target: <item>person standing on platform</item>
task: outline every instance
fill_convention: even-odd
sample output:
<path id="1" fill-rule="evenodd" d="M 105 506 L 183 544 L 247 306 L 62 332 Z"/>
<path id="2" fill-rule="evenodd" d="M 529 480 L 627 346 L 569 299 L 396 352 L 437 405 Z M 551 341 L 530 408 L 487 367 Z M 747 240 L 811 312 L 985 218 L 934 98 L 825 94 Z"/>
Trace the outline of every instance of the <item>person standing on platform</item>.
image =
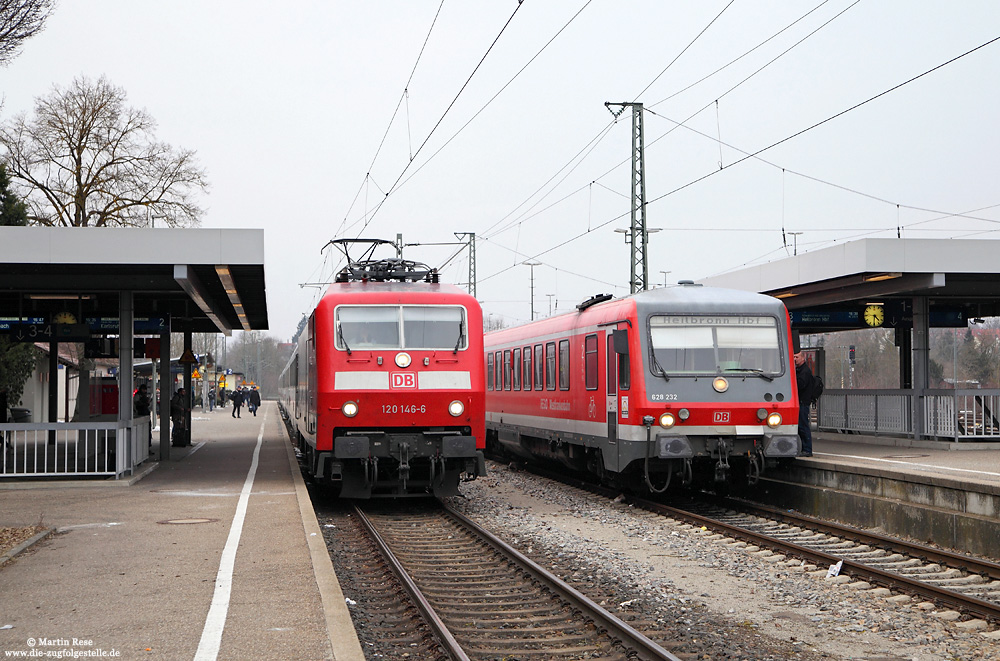
<path id="1" fill-rule="evenodd" d="M 210 389 L 208 393 L 208 398 L 209 410 L 210 412 L 214 410 L 216 397 L 214 389 Z"/>
<path id="2" fill-rule="evenodd" d="M 186 425 L 187 419 L 186 413 L 187 411 L 186 388 L 182 387 L 177 390 L 170 403 L 170 412 L 171 422 L 173 426 L 172 441 L 172 445 L 182 447 L 190 445 L 190 439 Z"/>
<path id="3" fill-rule="evenodd" d="M 252 411 L 253 415 L 256 416 L 257 409 L 258 409 L 261 403 L 261 397 L 259 392 L 255 386 L 251 388 L 248 394 L 249 402 L 249 410 Z"/>
<path id="4" fill-rule="evenodd" d="M 244 398 L 241 390 L 237 389 L 231 394 L 230 399 L 233 405 L 232 417 L 237 418 L 241 417 L 240 414 L 242 405 L 244 401 Z"/>
<path id="5" fill-rule="evenodd" d="M 133 417 L 146 419 L 148 422 L 151 411 L 151 403 L 146 384 L 140 385 L 133 398 Z M 151 429 L 148 440 L 148 447 L 151 447 Z"/>
<path id="6" fill-rule="evenodd" d="M 799 402 L 798 432 L 801 442 L 801 456 L 812 457 L 812 438 L 810 424 L 810 408 L 813 401 L 813 393 L 815 385 L 815 379 L 806 361 L 804 355 L 801 351 L 794 354 L 794 361 L 796 368 L 796 379 Z"/>

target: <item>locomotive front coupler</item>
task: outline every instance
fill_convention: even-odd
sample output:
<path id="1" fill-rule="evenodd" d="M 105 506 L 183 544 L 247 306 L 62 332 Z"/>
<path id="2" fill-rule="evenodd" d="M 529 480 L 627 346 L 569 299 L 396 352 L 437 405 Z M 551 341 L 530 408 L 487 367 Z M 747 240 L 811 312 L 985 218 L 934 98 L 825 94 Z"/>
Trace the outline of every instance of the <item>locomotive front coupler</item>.
<path id="1" fill-rule="evenodd" d="M 715 467 L 715 482 L 725 482 L 728 478 L 728 473 L 730 469 L 729 460 L 729 448 L 726 440 L 721 438 L 717 440 L 716 449 L 718 453 L 718 461 Z"/>

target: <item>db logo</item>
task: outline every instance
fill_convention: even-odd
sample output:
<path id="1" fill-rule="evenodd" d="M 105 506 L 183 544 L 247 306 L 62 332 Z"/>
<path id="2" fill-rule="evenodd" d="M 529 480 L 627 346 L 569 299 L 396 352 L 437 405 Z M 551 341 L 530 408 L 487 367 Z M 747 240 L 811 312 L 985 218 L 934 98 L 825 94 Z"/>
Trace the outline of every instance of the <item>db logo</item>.
<path id="1" fill-rule="evenodd" d="M 713 423 L 730 423 L 730 412 L 726 411 L 721 412 L 718 411 L 714 412 Z"/>
<path id="2" fill-rule="evenodd" d="M 416 388 L 416 377 L 415 373 L 403 372 L 394 372 L 390 374 L 390 388 Z"/>

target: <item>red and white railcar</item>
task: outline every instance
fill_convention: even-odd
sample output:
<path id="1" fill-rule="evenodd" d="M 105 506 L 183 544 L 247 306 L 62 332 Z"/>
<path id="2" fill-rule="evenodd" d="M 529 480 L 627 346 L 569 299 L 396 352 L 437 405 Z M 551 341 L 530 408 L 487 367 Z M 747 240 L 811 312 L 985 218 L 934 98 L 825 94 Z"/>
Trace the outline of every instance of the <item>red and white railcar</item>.
<path id="1" fill-rule="evenodd" d="M 436 283 L 436 273 L 414 282 L 409 276 L 379 278 L 379 274 L 412 274 L 412 269 L 399 268 L 403 260 L 385 260 L 383 269 L 364 268 L 361 279 L 333 283 L 311 314 L 282 377 L 282 406 L 292 427 L 307 472 L 318 481 L 334 487 L 341 497 L 362 498 L 433 494 L 440 496 L 455 495 L 460 481 L 485 474 L 484 382 L 481 309 L 476 299 L 454 285 Z"/>
<path id="2" fill-rule="evenodd" d="M 678 286 L 654 289 L 616 300 L 605 294 L 582 303 L 575 311 L 485 335 L 487 379 L 487 446 L 520 458 L 556 460 L 576 470 L 596 473 L 606 482 L 660 492 L 671 483 L 718 483 L 745 476 L 753 483 L 768 460 L 799 455 L 797 428 L 798 403 L 789 316 L 783 304 L 775 298 L 747 292 L 705 287 L 686 282 Z"/>

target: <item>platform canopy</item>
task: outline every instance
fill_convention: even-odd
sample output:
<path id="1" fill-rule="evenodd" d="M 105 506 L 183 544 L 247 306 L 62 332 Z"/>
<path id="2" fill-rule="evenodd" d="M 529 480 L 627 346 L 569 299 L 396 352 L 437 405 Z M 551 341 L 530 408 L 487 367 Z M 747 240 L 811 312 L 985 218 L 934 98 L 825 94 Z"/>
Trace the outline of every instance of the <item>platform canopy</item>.
<path id="1" fill-rule="evenodd" d="M 168 319 L 170 332 L 223 332 L 230 335 L 233 330 L 264 330 L 268 328 L 264 265 L 264 231 L 259 229 L 148 229 L 24 227 L 0 227 L 0 317 L 10 320 L 41 319 L 52 323 L 93 324 L 119 317 L 121 292 L 132 292 L 137 329 L 141 320 Z"/>
<path id="2" fill-rule="evenodd" d="M 812 332 L 877 326 L 912 327 L 912 301 L 923 298 L 930 305 L 930 326 L 966 326 L 969 319 L 1000 315 L 1000 242 L 992 240 L 932 239 L 862 239 L 737 270 L 702 280 L 703 284 L 765 293 L 781 299 L 792 314 L 793 325 Z M 873 304 L 885 306 L 883 318 L 876 324 L 871 316 L 866 322 L 864 311 Z"/>

